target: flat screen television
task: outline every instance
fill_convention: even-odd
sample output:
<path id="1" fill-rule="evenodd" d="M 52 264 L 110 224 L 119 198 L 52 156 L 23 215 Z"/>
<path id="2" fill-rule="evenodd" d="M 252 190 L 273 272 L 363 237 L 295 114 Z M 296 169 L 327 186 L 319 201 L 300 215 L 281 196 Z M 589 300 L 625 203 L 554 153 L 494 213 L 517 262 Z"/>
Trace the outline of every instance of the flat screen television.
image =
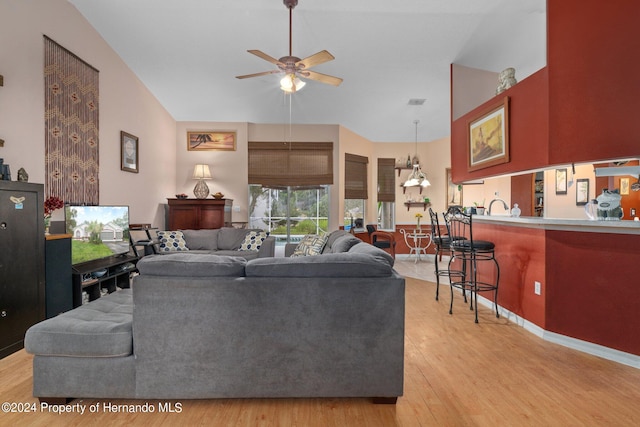
<path id="1" fill-rule="evenodd" d="M 129 228 L 129 206 L 65 206 L 65 218 L 66 232 L 72 235 L 72 265 L 84 263 L 98 259 L 126 254 L 130 251 Z"/>

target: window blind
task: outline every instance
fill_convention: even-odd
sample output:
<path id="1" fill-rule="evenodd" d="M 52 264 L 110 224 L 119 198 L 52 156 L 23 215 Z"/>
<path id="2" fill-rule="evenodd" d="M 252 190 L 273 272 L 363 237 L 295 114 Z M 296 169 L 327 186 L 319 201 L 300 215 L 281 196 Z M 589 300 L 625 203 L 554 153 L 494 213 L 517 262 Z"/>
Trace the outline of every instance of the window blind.
<path id="1" fill-rule="evenodd" d="M 248 144 L 248 184 L 257 184 L 267 187 L 306 187 L 333 184 L 333 142 L 250 142 Z"/>
<path id="2" fill-rule="evenodd" d="M 377 178 L 378 187 L 377 202 L 395 202 L 395 193 L 396 189 L 395 184 L 395 159 L 391 158 L 377 158 L 377 163 L 378 180 Z"/>
<path id="3" fill-rule="evenodd" d="M 345 199 L 368 199 L 367 182 L 367 171 L 368 157 L 345 153 Z"/>

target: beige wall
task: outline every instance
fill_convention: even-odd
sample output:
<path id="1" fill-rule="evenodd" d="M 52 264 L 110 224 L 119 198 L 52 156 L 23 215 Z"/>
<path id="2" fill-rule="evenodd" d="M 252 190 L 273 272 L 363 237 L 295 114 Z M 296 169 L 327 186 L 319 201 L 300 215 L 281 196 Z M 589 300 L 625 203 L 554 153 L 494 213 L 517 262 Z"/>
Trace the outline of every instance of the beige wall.
<path id="1" fill-rule="evenodd" d="M 567 194 L 563 195 L 555 195 L 555 168 L 544 171 L 544 178 L 545 216 L 548 218 L 561 218 L 588 219 L 583 206 L 576 206 L 576 180 L 585 178 L 589 180 L 589 199 L 595 198 L 595 174 L 593 165 L 589 164 L 585 165 L 575 165 L 576 172 L 574 176 L 570 165 L 566 166 L 567 172 Z M 566 167 L 559 167 L 560 170 Z"/>
<path id="2" fill-rule="evenodd" d="M 212 175 L 212 180 L 206 182 L 210 190 L 210 195 L 220 191 L 226 198 L 233 199 L 234 211 L 231 216 L 233 221 L 247 221 L 248 187 L 247 170 L 248 123 L 226 122 L 178 122 L 176 126 L 175 145 L 175 183 L 176 193 L 185 193 L 194 198 L 193 190 L 196 183 L 192 178 L 193 171 L 196 164 L 208 164 Z M 236 151 L 187 151 L 187 131 L 236 131 Z"/>
<path id="3" fill-rule="evenodd" d="M 513 207 L 511 196 L 511 177 L 506 177 L 486 178 L 483 185 L 463 185 L 463 190 L 462 199 L 464 207 L 472 207 L 478 204 L 478 206 L 483 205 L 487 210 L 491 201 L 496 198 L 504 200 L 509 208 Z M 505 211 L 501 203 L 494 203 L 492 210 L 494 214 L 501 215 L 505 215 L 510 213 L 510 211 Z M 519 203 L 515 199 L 513 203 Z"/>
<path id="4" fill-rule="evenodd" d="M 167 196 L 174 193 L 175 171 L 175 121 L 115 53 L 67 0 L 1 0 L 0 5 L 0 72 L 4 77 L 4 87 L 0 87 L 0 138 L 5 139 L 5 146 L 0 149 L 0 155 L 11 167 L 14 180 L 20 166 L 28 172 L 30 182 L 43 183 L 45 178 L 44 145 L 44 52 L 43 33 L 96 68 L 100 71 L 99 101 L 100 113 L 99 122 L 100 204 L 126 204 L 130 206 L 130 218 L 132 222 L 163 224 L 162 204 Z M 120 171 L 120 130 L 139 136 L 140 161 L 138 174 Z M 53 219 L 63 219 L 62 211 L 56 211 Z"/>
<path id="5" fill-rule="evenodd" d="M 468 67 L 457 64 L 451 64 L 452 119 L 455 120 L 495 96 L 495 91 L 498 85 L 498 77 L 499 73 Z"/>
<path id="6" fill-rule="evenodd" d="M 377 163 L 374 151 L 375 148 L 372 142 L 356 134 L 344 127 L 340 126 L 340 134 L 338 154 L 339 184 L 337 208 L 335 218 L 337 226 L 342 224 L 344 208 L 344 199 L 345 153 L 363 156 L 368 158 L 367 176 L 368 178 L 368 199 L 365 208 L 364 224 L 376 223 L 377 219 L 376 194 L 377 192 Z"/>
<path id="7" fill-rule="evenodd" d="M 422 224 L 428 221 L 427 213 L 420 208 L 413 207 L 409 211 L 403 203 L 410 197 L 415 200 L 426 197 L 430 198 L 432 209 L 438 212 L 445 211 L 446 170 L 450 165 L 450 142 L 449 137 L 429 142 L 418 142 L 417 154 L 419 158 L 422 171 L 426 173 L 427 177 L 431 184 L 420 194 L 418 188 L 409 188 L 403 195 L 403 190 L 400 186 L 407 178 L 411 171 L 402 169 L 399 179 L 396 173 L 396 224 L 412 224 L 416 222 L 415 214 L 419 212 L 423 214 Z M 395 158 L 397 164 L 405 164 L 409 154 L 412 158 L 416 151 L 416 143 L 374 143 L 375 158 Z"/>

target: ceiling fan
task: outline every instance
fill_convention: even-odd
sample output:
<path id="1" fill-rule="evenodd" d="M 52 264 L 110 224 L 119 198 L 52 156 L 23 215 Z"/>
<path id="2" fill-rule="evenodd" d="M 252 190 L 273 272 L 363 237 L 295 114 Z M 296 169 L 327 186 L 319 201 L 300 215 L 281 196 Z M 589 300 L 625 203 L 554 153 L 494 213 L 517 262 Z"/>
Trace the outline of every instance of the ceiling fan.
<path id="1" fill-rule="evenodd" d="M 343 79 L 309 70 L 310 68 L 335 59 L 333 55 L 325 50 L 319 52 L 306 58 L 301 59 L 292 55 L 292 12 L 294 8 L 298 3 L 298 0 L 283 0 L 283 2 L 289 10 L 289 55 L 276 59 L 258 50 L 248 50 L 248 52 L 276 65 L 279 69 L 246 75 L 236 76 L 236 78 L 241 79 L 249 78 L 266 75 L 284 73 L 285 75 L 281 81 L 281 89 L 288 93 L 292 93 L 302 88 L 306 83 L 299 78 L 302 77 L 328 84 L 336 86 L 340 85 Z"/>

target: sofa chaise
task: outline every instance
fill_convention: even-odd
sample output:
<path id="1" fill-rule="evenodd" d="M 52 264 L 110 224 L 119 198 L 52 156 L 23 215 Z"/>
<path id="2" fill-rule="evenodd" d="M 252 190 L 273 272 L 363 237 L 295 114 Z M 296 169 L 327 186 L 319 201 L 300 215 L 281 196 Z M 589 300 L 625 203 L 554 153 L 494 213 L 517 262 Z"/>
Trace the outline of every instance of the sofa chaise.
<path id="1" fill-rule="evenodd" d="M 74 398 L 192 399 L 208 398 L 369 397 L 378 402 L 393 403 L 403 392 L 405 281 L 393 268 L 393 259 L 385 252 L 346 234 L 333 232 L 328 251 L 320 255 L 247 259 L 203 253 L 179 253 L 145 256 L 138 264 L 140 274 L 134 278 L 132 288 L 119 291 L 33 326 L 26 332 L 25 349 L 33 355 L 33 394 L 42 400 L 58 402 Z"/>

